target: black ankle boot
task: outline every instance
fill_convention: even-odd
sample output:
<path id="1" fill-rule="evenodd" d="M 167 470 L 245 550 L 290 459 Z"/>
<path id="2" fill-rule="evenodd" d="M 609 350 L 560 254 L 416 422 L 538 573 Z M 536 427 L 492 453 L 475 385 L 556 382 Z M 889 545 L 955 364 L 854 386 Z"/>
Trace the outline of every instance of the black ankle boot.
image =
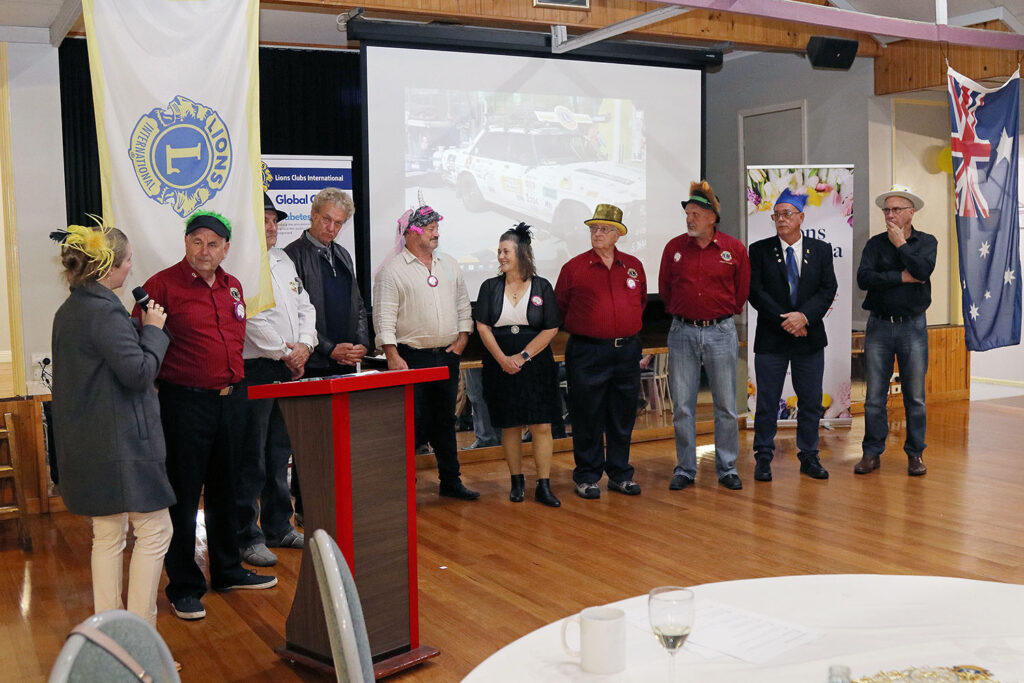
<path id="1" fill-rule="evenodd" d="M 535 492 L 535 499 L 545 505 L 552 507 L 561 507 L 561 502 L 551 491 L 549 479 L 538 479 L 537 486 Z"/>
<path id="2" fill-rule="evenodd" d="M 511 475 L 511 488 L 509 498 L 511 502 L 521 502 L 524 500 L 525 490 L 525 478 L 523 474 L 516 475 Z"/>

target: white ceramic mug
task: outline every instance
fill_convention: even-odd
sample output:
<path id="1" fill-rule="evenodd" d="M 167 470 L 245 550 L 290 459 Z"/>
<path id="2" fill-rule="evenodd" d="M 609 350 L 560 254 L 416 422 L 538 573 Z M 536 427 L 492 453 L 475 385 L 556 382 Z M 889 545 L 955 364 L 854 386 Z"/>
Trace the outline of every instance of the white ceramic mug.
<path id="1" fill-rule="evenodd" d="M 610 607 L 591 607 L 585 609 L 578 614 L 563 621 L 561 632 L 562 645 L 566 653 L 572 657 L 579 657 L 581 661 L 581 668 L 588 673 L 601 674 L 621 673 L 625 668 L 626 660 L 625 637 L 625 615 L 621 609 Z M 578 624 L 580 635 L 580 648 L 576 651 L 570 647 L 566 638 L 569 625 L 574 622 Z"/>

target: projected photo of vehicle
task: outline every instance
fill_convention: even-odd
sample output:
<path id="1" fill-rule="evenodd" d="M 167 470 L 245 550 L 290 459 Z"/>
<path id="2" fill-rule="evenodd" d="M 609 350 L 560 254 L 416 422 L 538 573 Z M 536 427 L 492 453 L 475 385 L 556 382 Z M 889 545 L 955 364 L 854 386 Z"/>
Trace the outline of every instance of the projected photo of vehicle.
<path id="1" fill-rule="evenodd" d="M 542 273 L 551 277 L 569 257 L 589 248 L 589 235 L 583 224 L 598 203 L 612 203 L 622 208 L 633 248 L 643 243 L 646 233 L 646 198 L 644 116 L 629 100 L 473 91 L 434 91 L 423 89 L 406 89 L 406 187 L 437 187 L 429 191 L 434 206 L 444 205 L 453 219 L 475 223 L 482 242 L 463 244 L 465 233 L 461 229 L 458 249 L 448 246 L 467 270 L 497 268 L 494 239 L 497 231 L 516 220 L 531 222 L 535 229 L 535 253 Z"/>

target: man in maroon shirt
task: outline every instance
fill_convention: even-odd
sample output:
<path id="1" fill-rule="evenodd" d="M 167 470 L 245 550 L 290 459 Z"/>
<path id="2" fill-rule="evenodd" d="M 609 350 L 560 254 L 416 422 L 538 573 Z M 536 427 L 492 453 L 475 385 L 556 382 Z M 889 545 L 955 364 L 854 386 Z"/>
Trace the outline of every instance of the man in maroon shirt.
<path id="1" fill-rule="evenodd" d="M 673 319 L 668 337 L 670 387 L 673 403 L 677 461 L 670 484 L 670 490 L 683 490 L 694 482 L 697 470 L 695 413 L 702 366 L 707 374 L 714 405 L 714 431 L 716 455 L 716 472 L 721 486 L 734 490 L 743 488 L 735 466 L 738 455 L 739 440 L 736 404 L 736 377 L 738 357 L 738 340 L 733 315 L 741 313 L 749 292 L 750 268 L 747 252 L 742 242 L 718 230 L 716 226 L 720 219 L 719 202 L 708 182 L 691 183 L 689 199 L 682 202 L 686 217 L 687 232 L 669 241 L 664 250 L 659 275 L 659 293 Z"/>
<path id="2" fill-rule="evenodd" d="M 174 533 L 164 564 L 170 581 L 165 590 L 173 611 L 181 619 L 194 620 L 206 617 L 201 599 L 208 587 L 204 575 L 196 561 L 196 520 L 200 495 L 206 489 L 203 497 L 209 556 L 210 583 L 214 590 L 270 588 L 278 583 L 276 577 L 258 575 L 243 568 L 236 539 L 237 527 L 234 510 L 233 459 L 241 440 L 236 427 L 243 424 L 245 393 L 234 390 L 244 374 L 242 353 L 246 312 L 240 281 L 219 268 L 230 247 L 230 223 L 218 214 L 200 212 L 192 216 L 185 227 L 185 256 L 182 261 L 152 276 L 144 285 L 151 298 L 164 303 L 168 315 L 165 327 L 172 339 L 158 377 L 162 424 L 167 446 L 167 472 L 178 501 L 170 509 Z"/>
<path id="3" fill-rule="evenodd" d="M 555 289 L 556 300 L 564 322 L 563 326 L 570 334 L 565 353 L 570 412 L 572 418 L 575 467 L 573 476 L 577 495 L 586 499 L 600 498 L 599 482 L 604 472 L 609 476 L 608 489 L 628 495 L 639 495 L 642 488 L 632 480 L 634 469 L 629 463 L 631 435 L 636 416 L 640 381 L 641 342 L 638 335 L 647 298 L 647 283 L 642 264 L 638 259 L 617 249 L 614 244 L 627 232 L 620 208 L 607 204 L 598 204 L 593 219 L 584 222 L 590 227 L 592 249 L 573 258 L 562 267 Z"/>

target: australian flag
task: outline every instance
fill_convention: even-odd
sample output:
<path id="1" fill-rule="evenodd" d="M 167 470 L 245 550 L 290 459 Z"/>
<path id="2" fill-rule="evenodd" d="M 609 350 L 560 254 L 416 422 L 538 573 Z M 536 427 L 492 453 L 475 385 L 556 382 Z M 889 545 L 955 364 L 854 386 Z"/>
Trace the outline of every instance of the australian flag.
<path id="1" fill-rule="evenodd" d="M 948 81 L 952 135 L 951 145 L 956 197 L 956 218 L 966 343 L 968 350 L 981 351 L 1020 343 L 1022 294 L 1019 247 L 1020 213 L 1018 193 L 1019 70 L 1001 88 L 987 89 L 949 68 Z"/>

